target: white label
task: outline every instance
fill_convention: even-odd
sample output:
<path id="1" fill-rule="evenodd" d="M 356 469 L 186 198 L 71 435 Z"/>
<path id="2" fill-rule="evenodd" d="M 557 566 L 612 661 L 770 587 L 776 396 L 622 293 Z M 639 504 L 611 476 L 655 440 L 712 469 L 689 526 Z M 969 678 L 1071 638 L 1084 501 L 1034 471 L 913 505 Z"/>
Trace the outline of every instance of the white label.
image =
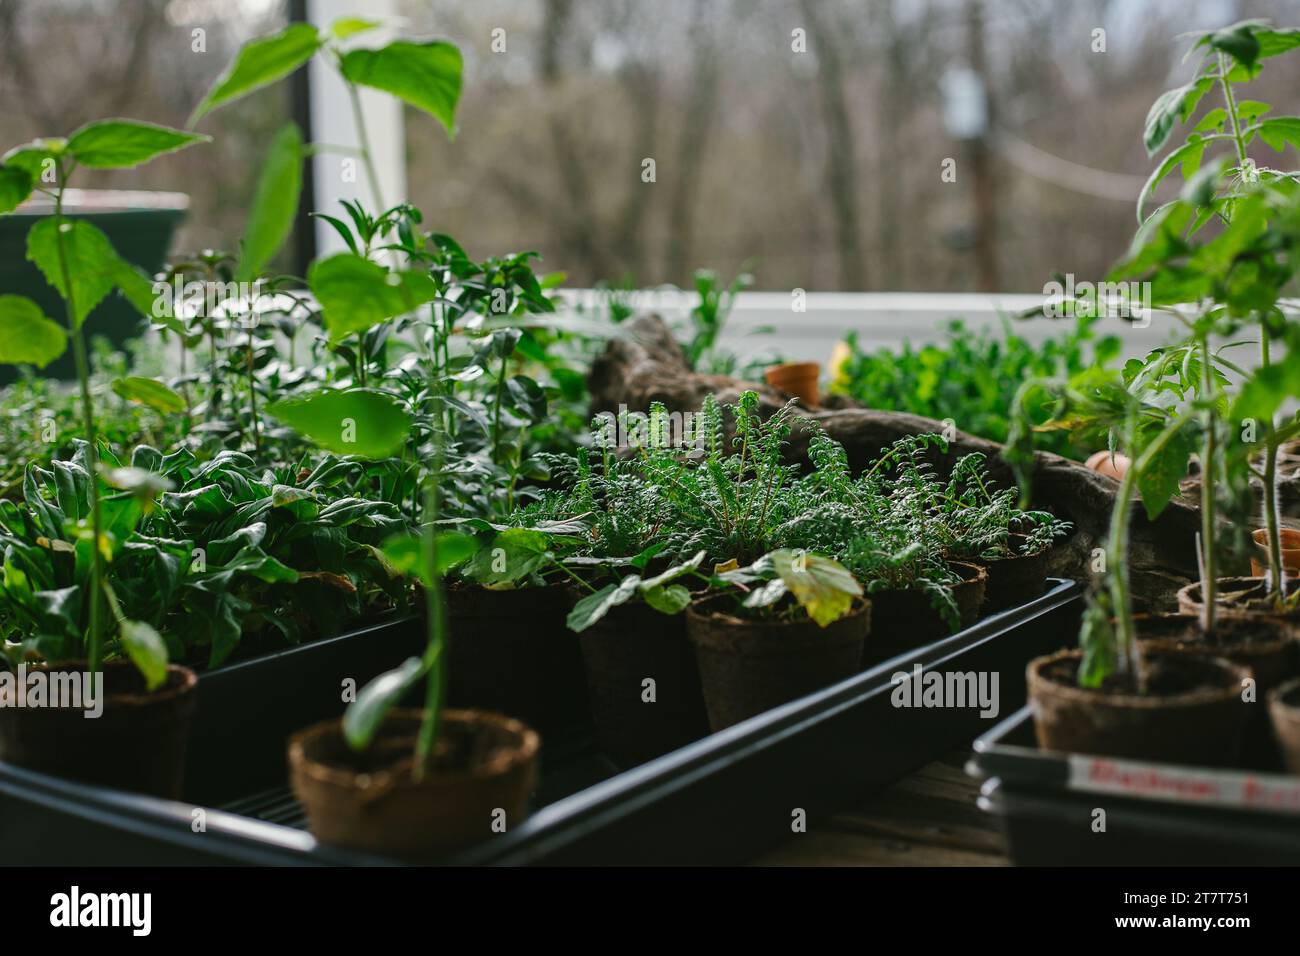
<path id="1" fill-rule="evenodd" d="M 1300 778 L 1229 770 L 1190 769 L 1106 758 L 1072 755 L 1068 759 L 1069 771 L 1068 788 L 1077 790 L 1118 794 L 1190 804 L 1217 805 L 1296 814 L 1300 814 Z"/>

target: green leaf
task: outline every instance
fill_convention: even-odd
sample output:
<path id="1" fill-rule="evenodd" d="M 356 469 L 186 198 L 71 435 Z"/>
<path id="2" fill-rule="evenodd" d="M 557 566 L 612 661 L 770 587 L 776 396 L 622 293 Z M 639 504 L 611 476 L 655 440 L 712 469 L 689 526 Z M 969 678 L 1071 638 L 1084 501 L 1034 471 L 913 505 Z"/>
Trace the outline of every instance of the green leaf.
<path id="1" fill-rule="evenodd" d="M 1275 117 L 1261 121 L 1257 128 L 1258 135 L 1266 144 L 1279 153 L 1283 152 L 1288 144 L 1300 149 L 1300 117 L 1289 116 L 1287 117 Z"/>
<path id="2" fill-rule="evenodd" d="M 178 151 L 194 144 L 212 140 L 206 135 L 189 133 L 156 124 L 124 119 L 110 119 L 91 123 L 71 134 L 65 148 L 83 167 L 107 169 L 136 167 L 160 155 Z"/>
<path id="3" fill-rule="evenodd" d="M 122 620 L 119 625 L 119 634 L 124 650 L 145 679 L 147 690 L 152 691 L 162 686 L 166 681 L 168 658 L 166 646 L 162 638 L 154 628 L 145 622 L 129 620 Z"/>
<path id="4" fill-rule="evenodd" d="M 1144 130 L 1144 143 L 1149 155 L 1153 155 L 1164 146 L 1176 122 L 1180 120 L 1185 122 L 1214 81 L 1208 77 L 1202 77 L 1189 84 L 1163 93 L 1152 105 L 1146 118 Z"/>
<path id="5" fill-rule="evenodd" d="M 64 328 L 45 316 L 37 305 L 28 298 L 12 294 L 0 295 L 0 364 L 30 364 L 43 368 L 66 351 L 67 333 Z"/>
<path id="6" fill-rule="evenodd" d="M 281 399 L 268 407 L 268 413 L 310 438 L 321 447 L 333 452 L 372 458 L 384 458 L 396 453 L 409 437 L 413 422 L 400 400 L 386 393 L 369 389 L 316 391 L 303 397 Z"/>
<path id="7" fill-rule="evenodd" d="M 78 328 L 92 310 L 114 288 L 121 261 L 108 238 L 103 232 L 86 220 L 64 220 L 62 224 L 63 241 L 75 305 L 74 320 Z M 28 233 L 27 258 L 39 268 L 49 284 L 67 301 L 68 291 L 64 284 L 58 245 L 61 226 L 58 219 L 51 217 L 38 221 Z"/>
<path id="8" fill-rule="evenodd" d="M 426 587 L 431 586 L 432 581 L 428 571 L 424 543 L 419 536 L 408 534 L 398 534 L 385 540 L 378 552 L 385 566 L 392 574 L 400 576 L 414 576 Z M 460 532 L 440 532 L 437 537 L 436 548 L 439 576 L 474 555 L 478 545 L 473 537 Z"/>
<path id="9" fill-rule="evenodd" d="M 1269 422 L 1284 403 L 1291 399 L 1300 397 L 1300 352 L 1288 352 L 1284 358 L 1268 366 L 1255 369 L 1251 376 L 1244 382 L 1232 408 L 1231 418 L 1240 422 L 1250 418 L 1258 423 Z"/>
<path id="10" fill-rule="evenodd" d="M 212 110 L 242 97 L 290 74 L 309 60 L 321 46 L 322 40 L 316 28 L 309 24 L 295 23 L 276 34 L 251 41 L 242 48 L 226 71 L 219 77 L 205 98 L 194 111 L 186 125 L 192 126 L 203 116 Z"/>
<path id="11" fill-rule="evenodd" d="M 787 549 L 780 549 L 770 554 L 774 569 L 811 619 L 821 627 L 825 627 L 847 614 L 852 606 L 854 598 L 862 595 L 862 588 L 849 570 L 833 559 Z"/>
<path id="12" fill-rule="evenodd" d="M 34 189 L 35 183 L 43 181 L 50 185 L 55 185 L 54 179 L 44 176 L 65 152 L 67 140 L 60 137 L 38 139 L 11 149 L 0 159 L 0 164 L 21 169 L 27 172 L 32 180 Z"/>
<path id="13" fill-rule="evenodd" d="M 32 175 L 29 171 L 18 166 L 0 165 L 0 214 L 8 213 L 12 211 L 29 197 L 33 189 L 34 184 Z"/>
<path id="14" fill-rule="evenodd" d="M 1259 58 L 1264 59 L 1283 54 L 1300 46 L 1300 28 L 1288 28 L 1286 29 L 1257 29 L 1254 34 L 1260 45 Z"/>
<path id="15" fill-rule="evenodd" d="M 151 499 L 173 488 L 173 481 L 162 475 L 143 468 L 132 466 L 124 466 L 104 470 L 102 476 L 106 484 L 113 488 L 130 492 L 137 497 Z"/>
<path id="16" fill-rule="evenodd" d="M 611 584 L 591 594 L 585 596 L 577 602 L 567 617 L 567 626 L 572 630 L 580 633 L 599 621 L 614 607 L 624 603 L 636 594 L 641 580 L 638 575 L 628 575 L 618 585 Z"/>
<path id="17" fill-rule="evenodd" d="M 1168 154 L 1151 174 L 1140 193 L 1137 206 L 1137 217 L 1140 224 L 1143 220 L 1142 213 L 1146 200 L 1152 196 L 1159 185 L 1175 166 L 1182 164 L 1184 177 L 1194 174 L 1209 142 L 1198 136 Z"/>
<path id="18" fill-rule="evenodd" d="M 1195 438 L 1185 430 L 1180 430 L 1168 438 L 1158 453 L 1154 454 L 1144 465 L 1137 478 L 1138 490 L 1149 520 L 1155 520 L 1179 490 L 1180 481 L 1186 477 L 1190 456 L 1195 450 Z"/>
<path id="19" fill-rule="evenodd" d="M 1253 67 L 1261 52 L 1260 42 L 1255 35 L 1252 23 L 1232 26 L 1216 32 L 1209 37 L 1209 44 L 1212 48 L 1226 53 L 1248 70 Z"/>
<path id="20" fill-rule="evenodd" d="M 111 387 L 116 394 L 125 399 L 146 405 L 164 415 L 179 413 L 185 411 L 185 401 L 181 395 L 160 381 L 149 377 L 131 376 L 115 380 Z"/>
<path id="21" fill-rule="evenodd" d="M 325 325 L 329 328 L 331 341 L 337 343 L 350 334 L 364 331 L 380 323 L 412 311 L 437 297 L 437 287 L 427 273 L 415 271 L 392 272 L 380 265 L 352 253 L 340 253 L 313 263 L 308 272 L 308 283 L 323 309 Z"/>
<path id="22" fill-rule="evenodd" d="M 262 271 L 275 256 L 292 230 L 298 209 L 302 181 L 303 147 L 301 134 L 296 124 L 290 122 L 281 127 L 274 136 L 259 178 L 242 247 L 236 279 L 249 282 Z"/>
<path id="23" fill-rule="evenodd" d="M 341 73 L 351 82 L 385 91 L 430 114 L 443 125 L 449 136 L 454 135 L 455 113 L 461 90 L 462 76 L 462 59 L 460 51 L 454 44 L 443 41 L 430 41 L 422 43 L 396 41 L 377 50 L 354 50 L 344 55 L 341 62 Z"/>
<path id="24" fill-rule="evenodd" d="M 673 615 L 679 613 L 691 603 L 691 592 L 682 584 L 670 584 L 665 586 L 659 586 L 641 589 L 641 597 L 646 603 L 655 610 L 668 615 Z"/>
<path id="25" fill-rule="evenodd" d="M 349 16 L 336 19 L 330 25 L 329 32 L 337 40 L 346 40 L 356 35 L 376 29 L 383 25 L 382 21 L 366 18 Z"/>
<path id="26" fill-rule="evenodd" d="M 342 722 L 344 735 L 349 745 L 356 750 L 363 750 L 370 744 L 386 716 L 430 669 L 430 665 L 423 658 L 411 657 L 397 668 L 381 674 L 365 685 L 358 694 L 356 700 L 347 707 Z"/>
<path id="27" fill-rule="evenodd" d="M 535 530 L 520 528 L 507 528 L 496 535 L 491 544 L 477 550 L 466 573 L 471 579 L 487 587 L 513 586 L 549 561 L 552 538 L 549 534 Z"/>

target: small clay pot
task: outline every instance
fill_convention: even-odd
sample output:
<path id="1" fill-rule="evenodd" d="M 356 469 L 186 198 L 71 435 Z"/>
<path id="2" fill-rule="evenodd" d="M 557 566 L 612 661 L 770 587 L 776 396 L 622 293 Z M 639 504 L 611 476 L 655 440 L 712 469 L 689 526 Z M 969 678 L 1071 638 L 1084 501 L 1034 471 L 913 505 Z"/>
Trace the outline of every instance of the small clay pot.
<path id="1" fill-rule="evenodd" d="M 477 586 L 455 586 L 447 588 L 448 622 L 448 706 L 500 711 L 547 732 L 587 720 L 587 697 L 581 653 L 576 635 L 565 626 L 571 602 L 567 588 L 556 586 L 495 590 Z"/>
<path id="2" fill-rule="evenodd" d="M 863 669 L 904 652 L 949 636 L 953 631 L 937 610 L 933 608 L 927 595 L 919 589 L 887 589 L 869 593 L 872 609 L 872 635 L 864 648 Z M 984 567 L 966 562 L 953 561 L 948 564 L 963 580 L 952 586 L 953 596 L 959 611 L 959 628 L 969 627 L 978 620 L 985 601 L 988 573 Z"/>
<path id="3" fill-rule="evenodd" d="M 421 780 L 413 778 L 414 749 L 422 717 L 420 709 L 397 709 L 389 713 L 369 749 L 358 754 L 347 745 L 339 718 L 319 723 L 295 734 L 289 741 L 288 755 L 293 792 L 306 811 L 310 831 L 320 841 L 337 846 L 414 861 L 425 861 L 491 837 L 501 810 L 508 830 L 526 819 L 528 797 L 535 783 L 539 736 L 516 719 L 481 711 L 446 710 L 441 713 L 435 751 Z"/>
<path id="4" fill-rule="evenodd" d="M 815 362 L 800 362 L 798 363 L 787 363 L 767 368 L 764 373 L 766 381 L 775 388 L 797 398 L 806 406 L 815 408 L 819 405 L 820 397 L 818 382 L 820 374 L 820 364 Z"/>
<path id="5" fill-rule="evenodd" d="M 1129 457 L 1117 452 L 1113 454 L 1108 449 L 1094 453 L 1085 462 L 1086 467 L 1099 473 L 1118 480 L 1122 479 L 1131 465 Z"/>
<path id="6" fill-rule="evenodd" d="M 634 766 L 677 749 L 709 734 L 708 723 L 696 660 L 686 634 L 684 615 L 666 615 L 637 600 L 614 607 L 600 620 L 578 635 L 593 721 L 601 748 L 618 766 Z M 654 680 L 654 700 L 648 702 L 646 680 Z"/>
<path id="7" fill-rule="evenodd" d="M 1289 528 L 1280 528 L 1279 533 L 1281 544 L 1281 557 L 1284 570 L 1290 576 L 1300 574 L 1300 530 Z M 1267 576 L 1269 564 L 1269 555 L 1267 529 L 1258 529 L 1252 532 L 1252 538 L 1256 547 L 1256 553 L 1251 556 L 1251 574 L 1256 577 Z"/>
<path id="8" fill-rule="evenodd" d="M 1268 696 L 1268 706 L 1274 735 L 1282 755 L 1283 765 L 1288 773 L 1300 775 L 1300 679 L 1296 679 L 1276 688 Z"/>
<path id="9" fill-rule="evenodd" d="M 988 614 L 1023 604 L 1041 596 L 1046 589 L 1048 567 L 1049 547 L 1030 555 L 1020 552 L 1020 546 L 1025 539 L 1023 535 L 1013 534 L 1008 540 L 1014 554 L 1008 557 L 975 561 L 986 569 L 988 577 L 985 588 L 983 612 Z"/>
<path id="10" fill-rule="evenodd" d="M 687 634 L 694 648 L 711 727 L 715 732 L 857 674 L 870 626 L 871 604 L 858 597 L 847 615 L 823 628 L 807 617 L 790 621 L 743 618 L 735 614 L 735 598 L 730 595 L 715 595 L 699 599 L 686 610 Z"/>
<path id="11" fill-rule="evenodd" d="M 1051 751 L 1221 767 L 1234 765 L 1240 752 L 1249 706 L 1242 698 L 1243 681 L 1250 676 L 1249 669 L 1219 658 L 1174 650 L 1154 650 L 1143 655 L 1152 683 L 1142 695 L 1125 689 L 1090 689 L 1078 687 L 1076 677 L 1083 653 L 1068 649 L 1030 661 L 1026 676 L 1039 747 Z"/>
<path id="12" fill-rule="evenodd" d="M 12 702 L 0 707 L 0 759 L 36 771 L 97 785 L 173 799 L 180 797 L 189 729 L 197 698 L 197 675 L 189 668 L 169 664 L 165 684 L 155 692 L 146 691 L 143 677 L 128 660 L 106 662 L 101 677 L 102 714 L 96 718 L 86 717 L 84 709 L 17 706 Z M 83 675 L 86 664 L 72 663 L 56 666 L 27 666 L 27 673 L 40 671 L 48 675 Z"/>

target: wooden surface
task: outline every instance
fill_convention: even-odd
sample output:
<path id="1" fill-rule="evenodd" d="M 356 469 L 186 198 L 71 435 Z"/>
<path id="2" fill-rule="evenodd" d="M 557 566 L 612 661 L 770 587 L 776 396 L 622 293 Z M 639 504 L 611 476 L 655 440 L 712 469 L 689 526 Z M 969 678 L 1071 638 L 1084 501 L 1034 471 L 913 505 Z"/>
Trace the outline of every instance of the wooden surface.
<path id="1" fill-rule="evenodd" d="M 786 844 L 754 861 L 756 865 L 827 866 L 999 866 L 1008 864 L 994 818 L 977 808 L 978 781 L 963 772 L 970 752 L 964 749 L 928 765 L 860 804 L 819 823 L 811 824 L 807 833 L 794 835 Z"/>

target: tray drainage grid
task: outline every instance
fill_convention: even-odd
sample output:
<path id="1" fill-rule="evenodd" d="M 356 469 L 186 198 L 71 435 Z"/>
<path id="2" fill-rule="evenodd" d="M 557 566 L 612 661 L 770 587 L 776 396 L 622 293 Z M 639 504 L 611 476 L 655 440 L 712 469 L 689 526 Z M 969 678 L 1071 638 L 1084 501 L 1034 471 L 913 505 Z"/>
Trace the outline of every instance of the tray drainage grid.
<path id="1" fill-rule="evenodd" d="M 219 808 L 227 812 L 241 816 L 249 817 L 270 823 L 305 830 L 307 826 L 305 813 L 287 785 L 253 794 Z"/>

